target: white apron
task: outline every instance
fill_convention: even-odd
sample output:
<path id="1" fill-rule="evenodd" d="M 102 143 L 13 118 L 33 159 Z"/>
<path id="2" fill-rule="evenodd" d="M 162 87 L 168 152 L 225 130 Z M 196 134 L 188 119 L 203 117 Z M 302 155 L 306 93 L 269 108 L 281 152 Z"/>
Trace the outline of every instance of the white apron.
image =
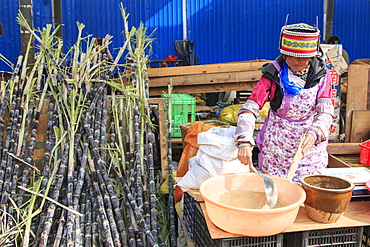
<path id="1" fill-rule="evenodd" d="M 311 126 L 316 112 L 315 107 L 319 86 L 308 89 L 301 89 L 298 95 L 294 96 L 284 96 L 282 102 L 280 109 L 276 113 L 270 109 L 268 117 L 265 119 L 265 123 L 258 135 L 257 142 L 260 151 L 259 158 L 259 168 L 265 173 L 285 178 L 298 147 L 301 138 L 305 130 Z M 328 161 L 328 155 L 326 150 L 327 144 L 327 140 L 317 145 L 315 145 L 304 155 L 299 163 L 298 168 L 293 179 L 294 182 L 300 183 L 300 177 L 304 175 L 317 173 L 317 170 L 327 167 Z"/>

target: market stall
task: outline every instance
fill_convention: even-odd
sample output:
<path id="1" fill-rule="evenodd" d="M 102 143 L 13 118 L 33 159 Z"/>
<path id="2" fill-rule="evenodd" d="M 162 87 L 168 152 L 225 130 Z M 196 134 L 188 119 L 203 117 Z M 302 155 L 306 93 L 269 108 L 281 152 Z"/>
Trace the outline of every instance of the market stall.
<path id="1" fill-rule="evenodd" d="M 262 237 L 251 237 L 227 232 L 214 225 L 208 216 L 206 207 L 198 191 L 190 191 L 185 192 L 183 200 L 184 214 L 178 216 L 187 232 L 188 245 L 203 246 L 255 246 L 251 244 L 259 244 L 268 243 L 272 246 L 316 246 L 321 243 L 345 246 L 369 246 L 369 232 L 370 222 L 367 217 L 370 209 L 369 193 L 363 189 L 354 196 L 343 216 L 338 222 L 329 224 L 318 223 L 308 218 L 303 204 L 300 208 L 295 222 L 290 227 L 280 234 Z M 190 66 L 194 68 L 183 68 L 173 74 L 171 70 L 149 71 L 152 76 L 152 94 L 156 95 L 170 83 L 174 86 L 174 93 L 217 92 L 231 90 L 253 89 L 258 77 L 258 70 L 252 77 L 244 76 L 247 80 L 242 82 L 237 78 L 228 75 L 225 69 L 243 63 L 232 63 L 230 64 Z M 360 161 L 361 143 L 365 139 L 357 139 L 357 142 L 346 143 L 330 142 L 327 148 L 329 155 L 329 168 L 353 167 L 368 169 Z M 360 125 L 352 124 L 351 133 L 358 133 L 369 128 L 365 127 L 366 121 L 360 120 Z M 244 64 L 242 68 L 254 70 L 266 62 L 247 61 L 248 67 Z M 360 113 L 353 112 L 354 116 L 361 119 L 366 118 Z M 203 72 L 197 74 L 198 67 Z M 218 68 L 218 72 L 210 69 Z M 349 89 L 354 85 L 350 84 Z M 348 108 L 347 112 L 352 111 Z M 350 69 L 350 78 L 352 73 Z M 253 73 L 249 71 L 244 73 Z"/>

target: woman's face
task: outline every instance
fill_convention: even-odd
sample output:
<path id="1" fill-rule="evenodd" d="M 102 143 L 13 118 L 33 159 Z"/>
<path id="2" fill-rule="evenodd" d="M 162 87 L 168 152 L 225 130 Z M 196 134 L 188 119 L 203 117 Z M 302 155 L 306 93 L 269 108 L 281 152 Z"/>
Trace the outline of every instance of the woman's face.
<path id="1" fill-rule="evenodd" d="M 295 57 L 286 55 L 285 58 L 285 60 L 287 64 L 292 70 L 297 72 L 302 70 L 307 67 L 311 59 L 310 57 L 306 58 L 307 57 Z"/>

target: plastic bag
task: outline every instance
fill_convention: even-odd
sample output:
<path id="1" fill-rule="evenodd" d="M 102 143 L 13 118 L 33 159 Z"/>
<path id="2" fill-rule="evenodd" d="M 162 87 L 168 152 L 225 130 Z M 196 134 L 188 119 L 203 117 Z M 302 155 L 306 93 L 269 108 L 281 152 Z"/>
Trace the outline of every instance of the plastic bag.
<path id="1" fill-rule="evenodd" d="M 238 113 L 242 105 L 243 104 L 236 104 L 234 105 L 233 105 L 223 108 L 220 112 L 218 120 L 221 121 L 228 123 L 232 125 L 236 125 L 238 120 Z M 260 109 L 259 115 L 257 120 L 260 122 L 263 122 L 266 117 L 267 117 L 268 111 L 270 108 L 270 103 L 268 102 L 266 102 L 261 110 Z"/>
<path id="2" fill-rule="evenodd" d="M 236 125 L 238 120 L 238 113 L 242 104 L 235 104 L 226 107 L 221 110 L 219 114 L 218 120 L 224 122 L 228 123 L 232 125 Z"/>
<path id="3" fill-rule="evenodd" d="M 188 162 L 190 158 L 195 156 L 197 152 L 199 147 L 198 142 L 198 135 L 199 133 L 207 131 L 213 127 L 214 126 L 212 126 L 201 121 L 195 121 L 189 128 L 186 136 L 184 140 L 187 144 L 182 153 L 178 166 L 177 176 L 181 177 L 185 175 L 188 170 Z"/>

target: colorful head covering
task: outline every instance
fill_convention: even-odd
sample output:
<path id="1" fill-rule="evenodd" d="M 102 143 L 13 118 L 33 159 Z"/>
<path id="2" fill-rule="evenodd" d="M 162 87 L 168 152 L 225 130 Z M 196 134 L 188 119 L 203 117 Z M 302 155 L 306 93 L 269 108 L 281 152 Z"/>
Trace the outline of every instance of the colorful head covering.
<path id="1" fill-rule="evenodd" d="M 304 23 L 295 24 L 287 25 L 283 26 L 281 30 L 280 47 L 280 52 L 283 54 L 296 57 L 312 57 L 318 54 L 318 50 L 319 44 L 320 30 L 316 27 Z"/>

